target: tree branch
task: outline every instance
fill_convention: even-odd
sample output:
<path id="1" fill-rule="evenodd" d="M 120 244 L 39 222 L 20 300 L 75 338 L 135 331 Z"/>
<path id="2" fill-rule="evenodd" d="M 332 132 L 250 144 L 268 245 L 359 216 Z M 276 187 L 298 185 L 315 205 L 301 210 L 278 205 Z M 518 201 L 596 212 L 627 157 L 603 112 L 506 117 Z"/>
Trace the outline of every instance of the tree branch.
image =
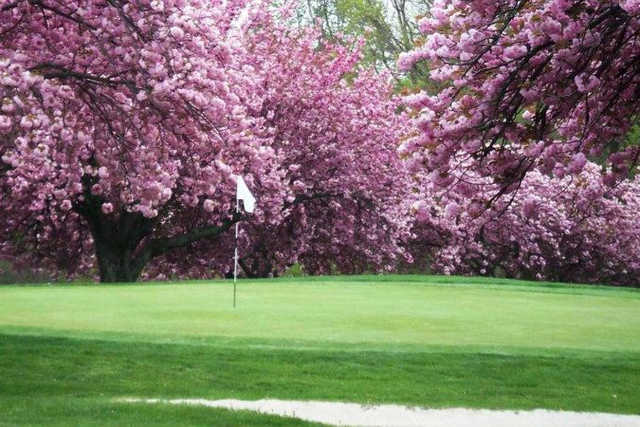
<path id="1" fill-rule="evenodd" d="M 80 25 L 86 26 L 92 30 L 96 30 L 98 28 L 82 20 L 77 18 L 71 14 L 63 11 L 57 8 L 43 3 L 42 0 L 29 0 L 33 5 L 49 11 L 72 21 Z"/>
<path id="2" fill-rule="evenodd" d="M 107 77 L 103 77 L 87 73 L 83 73 L 71 70 L 56 64 L 46 62 L 29 68 L 29 71 L 41 73 L 44 78 L 49 79 L 57 78 L 61 79 L 74 78 L 96 84 L 100 83 L 110 86 L 124 85 L 136 91 L 135 82 L 128 80 L 115 80 Z"/>
<path id="3" fill-rule="evenodd" d="M 0 11 L 4 12 L 14 8 L 20 3 L 20 0 L 16 1 L 15 1 L 12 3 L 7 4 L 0 8 Z"/>
<path id="4" fill-rule="evenodd" d="M 161 238 L 153 239 L 141 256 L 147 255 L 149 259 L 156 257 L 176 248 L 183 247 L 205 238 L 215 237 L 225 232 L 238 222 L 246 218 L 246 216 L 240 213 L 235 213 L 232 217 L 224 221 L 222 225 L 218 226 L 210 226 L 204 227 L 176 236 L 168 238 Z"/>
<path id="5" fill-rule="evenodd" d="M 311 195 L 301 195 L 297 196 L 292 202 L 285 202 L 284 207 L 285 209 L 292 206 L 312 200 L 327 198 L 338 197 L 342 195 L 331 193 L 326 192 L 324 193 L 319 193 Z"/>

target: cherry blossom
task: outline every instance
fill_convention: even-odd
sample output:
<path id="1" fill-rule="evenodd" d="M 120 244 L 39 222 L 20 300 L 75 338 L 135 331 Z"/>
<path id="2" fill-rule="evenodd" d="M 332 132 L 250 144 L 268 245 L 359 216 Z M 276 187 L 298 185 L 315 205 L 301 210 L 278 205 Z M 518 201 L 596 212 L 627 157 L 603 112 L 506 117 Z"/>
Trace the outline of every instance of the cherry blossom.
<path id="1" fill-rule="evenodd" d="M 579 153 L 591 159 L 608 158 L 606 174 L 609 184 L 626 177 L 638 161 L 640 150 L 637 146 L 627 146 L 625 138 L 637 117 L 639 105 L 640 77 L 637 60 L 640 55 L 640 13 L 637 1 L 563 0 L 510 0 L 486 1 L 436 0 L 428 14 L 418 23 L 425 40 L 412 51 L 402 55 L 397 64 L 405 70 L 421 60 L 428 63 L 431 78 L 441 83 L 445 89 L 436 93 L 421 92 L 407 97 L 406 104 L 412 109 L 421 132 L 401 147 L 405 156 L 410 154 L 427 169 L 441 176 L 439 186 L 446 187 L 452 183 L 447 174 L 463 165 L 474 169 L 479 175 L 492 177 L 500 195 L 515 190 L 527 172 L 536 168 L 559 177 L 580 172 L 585 160 Z"/>
<path id="2" fill-rule="evenodd" d="M 423 191 L 412 207 L 416 221 L 414 225 L 415 240 L 410 247 L 416 260 L 428 256 L 434 271 L 447 274 L 497 275 L 518 278 L 637 286 L 640 273 L 640 223 L 637 218 L 640 207 L 640 178 L 625 180 L 611 187 L 605 183 L 598 164 L 586 163 L 579 173 L 558 178 L 533 170 L 523 179 L 519 190 L 495 201 L 488 210 L 484 207 L 496 190 L 490 179 L 485 179 L 486 191 L 482 193 L 463 184 L 459 184 L 445 195 L 435 196 L 439 193 L 437 187 L 427 179 L 419 187 Z"/>
<path id="3" fill-rule="evenodd" d="M 358 68 L 362 41 L 329 45 L 316 29 L 291 30 L 279 24 L 274 14 L 286 14 L 288 9 L 270 10 L 265 2 L 180 0 L 30 2 L 20 0 L 2 4 L 0 11 L 0 188 L 0 254 L 11 262 L 37 265 L 62 274 L 92 274 L 96 265 L 101 281 L 135 281 L 144 271 L 144 277 L 208 277 L 229 272 L 234 243 L 233 224 L 242 220 L 240 241 L 246 275 L 277 274 L 296 261 L 303 261 L 309 271 L 387 269 L 404 253 L 398 242 L 409 226 L 397 206 L 405 170 L 395 151 L 397 140 L 405 133 L 406 117 L 397 115 L 387 76 Z M 258 200 L 257 210 L 251 216 L 235 212 L 235 175 L 242 175 Z"/>
<path id="4" fill-rule="evenodd" d="M 232 23 L 244 5 L 240 0 L 221 3 L 176 0 L 128 2 L 114 1 L 31 2 L 26 0 L 4 3 L 0 12 L 0 95 L 2 106 L 2 133 L 0 137 L 0 187 L 3 199 L 0 232 L 3 252 L 13 252 L 59 266 L 62 259 L 65 271 L 88 270 L 94 252 L 102 281 L 134 281 L 150 259 L 203 238 L 216 238 L 241 218 L 234 213 L 234 173 L 250 177 L 261 202 L 258 218 L 276 222 L 289 192 L 278 169 L 278 155 L 270 146 L 272 138 L 260 119 L 250 112 L 263 102 L 257 89 L 262 83 L 260 74 L 246 72 L 246 50 L 237 40 Z"/>

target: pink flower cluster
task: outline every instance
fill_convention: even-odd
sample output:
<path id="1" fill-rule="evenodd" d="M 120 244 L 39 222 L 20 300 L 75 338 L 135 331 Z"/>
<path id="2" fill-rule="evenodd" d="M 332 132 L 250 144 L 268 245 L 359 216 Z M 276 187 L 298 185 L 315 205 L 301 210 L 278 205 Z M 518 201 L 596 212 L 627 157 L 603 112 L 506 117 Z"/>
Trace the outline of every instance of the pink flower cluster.
<path id="1" fill-rule="evenodd" d="M 406 70 L 419 61 L 427 61 L 431 79 L 441 82 L 444 89 L 437 93 L 422 92 L 408 96 L 406 103 L 414 112 L 420 133 L 403 145 L 401 152 L 440 176 L 439 185 L 445 187 L 451 184 L 447 177 L 452 169 L 471 165 L 481 176 L 491 176 L 504 193 L 514 190 L 527 171 L 536 168 L 561 178 L 566 174 L 580 173 L 586 156 L 592 159 L 609 156 L 607 179 L 610 183 L 625 177 L 638 161 L 640 154 L 638 146 L 626 147 L 625 138 L 639 110 L 640 74 L 635 62 L 640 53 L 640 12 L 637 0 L 586 0 L 577 2 L 562 0 L 525 1 L 511 0 L 436 0 L 426 16 L 418 24 L 425 38 L 422 44 L 399 58 L 398 66 Z"/>
<path id="2" fill-rule="evenodd" d="M 406 116 L 396 114 L 397 100 L 391 97 L 392 89 L 389 76 L 361 68 L 357 65 L 361 57 L 362 42 L 354 39 L 352 47 L 324 42 L 322 49 L 317 48 L 322 36 L 317 28 L 293 30 L 264 12 L 256 11 L 248 15 L 243 43 L 249 47 L 250 65 L 262 75 L 262 104 L 253 114 L 273 131 L 272 147 L 280 158 L 279 171 L 291 192 L 285 200 L 281 219 L 275 223 L 251 219 L 241 224 L 240 245 L 241 273 L 251 277 L 277 276 L 294 263 L 301 262 L 308 273 L 379 271 L 389 270 L 406 255 L 400 243 L 407 238 L 410 218 L 405 216 L 401 204 L 404 192 L 405 168 L 396 153 L 397 142 L 409 131 Z M 232 270 L 230 255 L 234 242 L 230 234 L 218 242 L 199 242 L 197 252 L 211 254 L 210 262 L 199 271 L 189 271 L 190 276 L 207 277 L 214 271 L 227 272 Z M 161 273 L 167 265 L 173 266 L 171 274 L 176 275 L 185 259 L 194 255 L 188 251 L 174 253 L 155 262 L 149 271 Z M 348 73 L 357 74 L 351 81 L 344 80 Z"/>
<path id="3" fill-rule="evenodd" d="M 233 215 L 235 184 L 232 175 L 241 172 L 261 199 L 257 218 L 278 221 L 284 201 L 290 192 L 278 170 L 279 156 L 271 146 L 272 134 L 252 112 L 261 104 L 260 89 L 262 75 L 249 71 L 247 48 L 237 43 L 237 28 L 231 24 L 243 6 L 243 1 L 233 0 L 212 8 L 208 1 L 157 0 L 134 3 L 69 1 L 52 4 L 17 1 L 0 11 L 0 103 L 0 187 L 3 199 L 0 229 L 4 250 L 48 259 L 54 266 L 59 258 L 46 257 L 44 247 L 62 245 L 84 251 L 68 259 L 81 261 L 77 268 L 85 269 L 93 264 L 86 248 L 100 243 L 99 255 L 118 251 L 130 259 L 132 273 L 143 265 L 146 258 L 166 241 L 202 227 L 221 225 Z M 101 272 L 109 266 L 98 263 Z M 15 236 L 22 236 L 17 248 Z"/>
<path id="4" fill-rule="evenodd" d="M 396 238 L 404 227 L 395 210 L 395 141 L 406 120 L 396 115 L 386 79 L 355 67 L 361 56 L 357 40 L 353 49 L 338 44 L 318 48 L 320 34 L 313 29 L 297 32 L 278 25 L 265 1 L 247 6 L 243 0 L 212 3 L 201 0 L 143 0 L 135 2 L 70 1 L 58 2 L 17 0 L 0 10 L 0 255 L 50 266 L 53 271 L 90 272 L 97 267 L 102 280 L 134 280 L 154 257 L 167 262 L 155 262 L 147 275 L 219 275 L 228 272 L 232 233 L 225 233 L 235 221 L 235 174 L 241 174 L 260 202 L 242 240 L 247 262 L 271 263 L 276 271 L 304 256 L 317 261 L 316 271 L 335 264 L 346 265 L 347 249 L 377 269 L 401 254 Z M 256 247 L 268 243 L 266 259 Z M 343 77 L 348 73 L 359 74 L 350 84 Z"/>
<path id="5" fill-rule="evenodd" d="M 489 180 L 485 180 L 485 194 L 475 191 L 469 198 L 468 187 L 460 183 L 443 197 L 434 197 L 438 190 L 428 182 L 420 188 L 426 188 L 414 206 L 416 221 L 414 228 L 415 238 L 412 248 L 416 258 L 429 254 L 432 258 L 434 270 L 445 274 L 504 275 L 508 277 L 637 286 L 640 275 L 640 223 L 637 216 L 640 211 L 640 178 L 620 183 L 612 188 L 605 183 L 597 165 L 587 162 L 578 174 L 561 178 L 551 177 L 538 171 L 532 171 L 523 179 L 519 190 L 495 202 L 489 210 L 484 208 L 494 192 Z"/>

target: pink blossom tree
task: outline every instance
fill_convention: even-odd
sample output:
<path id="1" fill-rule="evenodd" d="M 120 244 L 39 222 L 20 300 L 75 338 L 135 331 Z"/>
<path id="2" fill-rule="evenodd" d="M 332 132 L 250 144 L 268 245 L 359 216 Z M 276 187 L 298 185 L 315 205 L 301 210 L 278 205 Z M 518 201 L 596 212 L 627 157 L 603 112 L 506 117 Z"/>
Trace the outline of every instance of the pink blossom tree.
<path id="1" fill-rule="evenodd" d="M 444 89 L 436 93 L 423 92 L 409 96 L 406 103 L 415 110 L 420 133 L 403 145 L 402 152 L 414 161 L 425 165 L 437 185 L 444 188 L 452 184 L 455 176 L 463 180 L 465 176 L 450 173 L 455 169 L 472 169 L 481 176 L 490 176 L 497 184 L 496 197 L 516 189 L 527 172 L 536 168 L 561 178 L 565 175 L 579 173 L 589 159 L 608 159 L 604 173 L 606 182 L 612 184 L 617 178 L 626 177 L 637 162 L 640 152 L 637 146 L 627 146 L 625 137 L 638 115 L 640 91 L 640 2 L 636 0 L 471 0 L 438 0 L 418 25 L 425 38 L 419 47 L 401 56 L 398 64 L 406 70 L 419 61 L 428 62 L 431 78 L 441 82 Z"/>
<path id="2" fill-rule="evenodd" d="M 612 188 L 606 184 L 598 165 L 588 162 L 580 173 L 559 178 L 553 177 L 536 170 L 532 171 L 522 180 L 520 190 L 497 200 L 486 210 L 486 204 L 495 192 L 496 184 L 485 178 L 486 191 L 482 193 L 461 183 L 443 196 L 427 177 L 421 186 L 422 192 L 413 206 L 416 222 L 413 230 L 416 236 L 412 249 L 418 255 L 426 253 L 430 256 L 431 266 L 435 271 L 448 274 L 496 275 L 499 270 L 508 277 L 637 286 L 640 273 L 640 222 L 636 219 L 640 208 L 640 179 L 623 181 Z"/>
<path id="3" fill-rule="evenodd" d="M 638 118 L 640 87 L 640 3 L 636 0 L 613 1 L 575 0 L 438 0 L 418 24 L 424 38 L 415 49 L 400 56 L 398 65 L 405 70 L 420 62 L 426 62 L 431 76 L 441 87 L 407 95 L 405 104 L 414 118 L 415 134 L 401 145 L 400 151 L 420 183 L 417 190 L 422 194 L 413 209 L 417 220 L 414 232 L 423 238 L 415 242 L 433 258 L 435 269 L 447 273 L 490 274 L 497 265 L 509 276 L 632 284 L 638 268 L 637 194 L 639 182 L 625 180 L 632 176 L 640 155 L 640 147 L 627 138 Z M 589 161 L 598 161 L 600 169 Z"/>
<path id="4" fill-rule="evenodd" d="M 260 109 L 260 76 L 245 62 L 236 60 L 245 56 L 242 45 L 236 43 L 232 23 L 243 5 L 240 1 L 214 3 L 195 0 L 109 1 L 32 1 L 3 2 L 0 11 L 0 97 L 2 104 L 0 119 L 0 187 L 2 194 L 0 241 L 5 252 L 14 250 L 71 270 L 90 264 L 85 255 L 87 247 L 94 247 L 101 281 L 135 281 L 149 260 L 204 238 L 217 238 L 241 218 L 234 214 L 234 172 L 246 175 L 260 198 L 259 219 L 276 221 L 289 194 L 279 174 L 277 154 L 269 145 L 271 137 L 251 110 Z"/>
<path id="5" fill-rule="evenodd" d="M 263 21 L 248 43 L 252 52 L 260 61 L 265 74 L 265 99 L 261 113 L 267 126 L 275 128 L 273 148 L 281 155 L 286 178 L 293 192 L 287 201 L 285 221 L 272 230 L 266 230 L 262 223 L 248 229 L 246 256 L 242 261 L 247 273 L 260 271 L 275 274 L 292 261 L 300 261 L 309 273 L 325 273 L 334 268 L 342 272 L 390 269 L 404 253 L 399 243 L 407 231 L 407 221 L 401 214 L 399 203 L 404 196 L 406 173 L 396 153 L 397 144 L 407 133 L 406 117 L 395 113 L 397 101 L 392 98 L 392 77 L 385 73 L 379 74 L 357 66 L 362 57 L 363 39 L 346 39 L 339 43 L 331 43 L 323 39 L 320 29 L 291 30 L 273 20 Z"/>
<path id="6" fill-rule="evenodd" d="M 243 35 L 250 65 L 261 73 L 263 103 L 255 115 L 272 131 L 272 147 L 280 160 L 279 169 L 290 192 L 284 203 L 280 221 L 265 222 L 250 218 L 241 224 L 239 265 L 247 277 L 277 276 L 294 263 L 300 262 L 308 273 L 379 271 L 392 269 L 405 252 L 400 242 L 408 236 L 408 220 L 400 206 L 405 194 L 407 174 L 396 152 L 399 141 L 407 134 L 407 117 L 396 113 L 397 100 L 393 99 L 391 78 L 386 74 L 377 74 L 358 65 L 361 58 L 362 40 L 344 40 L 340 45 L 324 41 L 318 28 L 295 29 L 282 24 L 270 14 L 259 10 L 248 15 Z M 212 274 L 211 266 L 219 275 L 230 271 L 234 239 L 228 236 L 223 239 L 199 242 L 197 251 L 220 255 L 199 270 L 190 272 L 191 276 L 206 277 Z M 153 271 L 166 276 L 167 264 L 172 266 L 169 274 L 176 274 L 189 251 L 173 253 L 155 263 Z"/>
<path id="7" fill-rule="evenodd" d="M 246 9 L 242 0 L 214 3 L 195 0 L 30 2 L 26 0 L 7 3 L 0 10 L 0 188 L 2 200 L 0 220 L 0 254 L 17 261 L 73 273 L 90 271 L 96 263 L 101 281 L 134 281 L 147 266 L 146 277 L 204 277 L 229 272 L 234 241 L 230 228 L 244 218 L 241 241 L 247 275 L 275 274 L 302 258 L 310 271 L 325 271 L 332 267 L 353 271 L 390 265 L 403 253 L 397 241 L 406 231 L 406 221 L 396 208 L 404 168 L 395 155 L 395 143 L 404 131 L 405 117 L 396 115 L 386 76 L 358 69 L 359 46 L 323 45 L 316 30 L 295 31 L 277 24 L 263 2 Z M 235 174 L 242 174 L 260 202 L 254 216 L 235 214 Z"/>

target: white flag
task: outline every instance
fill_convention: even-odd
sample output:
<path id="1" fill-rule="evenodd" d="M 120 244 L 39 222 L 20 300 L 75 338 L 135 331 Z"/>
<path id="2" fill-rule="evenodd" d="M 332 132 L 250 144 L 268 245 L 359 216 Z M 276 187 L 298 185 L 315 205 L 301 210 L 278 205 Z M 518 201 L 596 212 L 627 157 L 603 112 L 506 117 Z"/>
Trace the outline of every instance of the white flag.
<path id="1" fill-rule="evenodd" d="M 248 188 L 242 176 L 236 176 L 237 180 L 237 189 L 236 194 L 237 200 L 243 200 L 244 207 L 245 211 L 249 213 L 253 213 L 255 206 L 256 201 L 253 195 Z"/>

